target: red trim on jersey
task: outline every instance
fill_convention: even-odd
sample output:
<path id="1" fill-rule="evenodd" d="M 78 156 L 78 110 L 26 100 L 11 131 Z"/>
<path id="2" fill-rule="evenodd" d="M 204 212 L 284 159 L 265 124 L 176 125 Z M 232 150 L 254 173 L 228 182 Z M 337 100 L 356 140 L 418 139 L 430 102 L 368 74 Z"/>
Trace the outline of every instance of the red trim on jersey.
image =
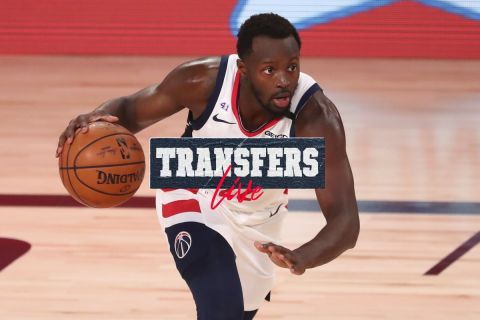
<path id="1" fill-rule="evenodd" d="M 233 88 L 232 99 L 232 109 L 238 125 L 243 134 L 247 136 L 248 137 L 253 137 L 258 135 L 267 129 L 271 128 L 272 127 L 279 122 L 281 118 L 278 118 L 274 119 L 265 125 L 261 127 L 257 130 L 252 132 L 247 131 L 242 127 L 239 112 L 238 113 L 237 98 L 239 89 L 240 79 L 240 73 L 237 71 Z"/>
<path id="2" fill-rule="evenodd" d="M 200 206 L 198 201 L 194 199 L 191 199 L 187 200 L 180 200 L 174 201 L 164 204 L 162 204 L 162 217 L 167 218 L 180 213 L 190 212 L 197 213 L 201 213 L 201 211 Z"/>
<path id="3" fill-rule="evenodd" d="M 169 192 L 177 190 L 185 190 L 191 192 L 191 193 L 196 194 L 198 193 L 199 189 L 189 188 L 182 189 L 174 188 L 161 188 L 161 190 L 165 192 Z"/>

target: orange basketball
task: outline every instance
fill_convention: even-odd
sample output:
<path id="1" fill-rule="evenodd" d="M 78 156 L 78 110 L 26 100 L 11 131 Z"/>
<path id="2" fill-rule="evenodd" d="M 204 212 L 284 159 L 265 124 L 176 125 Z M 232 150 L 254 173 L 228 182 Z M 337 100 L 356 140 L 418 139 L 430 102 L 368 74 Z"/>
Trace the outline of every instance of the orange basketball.
<path id="1" fill-rule="evenodd" d="M 60 176 L 65 187 L 73 198 L 85 205 L 92 207 L 103 208 L 117 206 L 130 199 L 140 186 L 144 177 L 145 167 L 145 160 L 142 148 L 135 136 L 122 126 L 102 121 L 90 123 L 88 133 L 77 133 L 71 145 L 66 143 L 59 159 Z"/>

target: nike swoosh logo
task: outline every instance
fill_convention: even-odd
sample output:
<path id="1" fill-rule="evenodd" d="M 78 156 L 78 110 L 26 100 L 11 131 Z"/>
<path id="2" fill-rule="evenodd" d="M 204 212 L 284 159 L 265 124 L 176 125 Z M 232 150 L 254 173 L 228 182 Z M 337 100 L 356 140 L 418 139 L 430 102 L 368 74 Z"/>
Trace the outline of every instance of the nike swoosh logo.
<path id="1" fill-rule="evenodd" d="M 230 122 L 229 122 L 225 120 L 218 118 L 218 114 L 216 114 L 213 116 L 213 120 L 217 122 L 220 122 L 228 124 L 234 124 L 236 123 Z"/>
<path id="2" fill-rule="evenodd" d="M 280 208 L 283 204 L 280 204 L 277 208 L 275 212 L 271 213 L 273 212 L 270 212 L 270 217 L 272 217 L 277 214 Z"/>

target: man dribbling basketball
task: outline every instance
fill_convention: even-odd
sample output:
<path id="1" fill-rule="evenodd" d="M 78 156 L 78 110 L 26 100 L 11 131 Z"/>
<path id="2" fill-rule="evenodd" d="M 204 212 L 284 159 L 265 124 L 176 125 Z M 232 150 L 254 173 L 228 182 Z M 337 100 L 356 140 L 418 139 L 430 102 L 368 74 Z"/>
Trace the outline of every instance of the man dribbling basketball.
<path id="1" fill-rule="evenodd" d="M 157 191 L 157 209 L 161 223 L 165 230 L 177 268 L 189 287 L 196 302 L 198 319 L 240 320 L 253 318 L 263 299 L 268 296 L 273 284 L 274 265 L 290 269 L 293 274 L 303 274 L 306 269 L 322 265 L 334 259 L 346 250 L 355 246 L 359 231 L 359 221 L 352 174 L 346 152 L 344 130 L 338 111 L 311 77 L 300 72 L 300 39 L 296 30 L 286 19 L 274 14 L 261 14 L 250 17 L 240 28 L 237 44 L 237 55 L 205 58 L 185 63 L 175 69 L 159 84 L 148 87 L 130 96 L 110 100 L 91 112 L 74 118 L 60 137 L 56 156 L 61 153 L 64 143 L 71 143 L 76 130 L 86 130 L 88 123 L 100 120 L 118 123 L 135 133 L 185 108 L 189 108 L 189 117 L 184 136 L 235 138 L 258 137 L 326 137 L 326 188 L 314 190 L 328 224 L 310 241 L 293 250 L 277 245 L 281 224 L 286 213 L 287 195 L 283 190 L 265 190 L 261 198 L 254 201 L 225 201 L 214 211 L 210 206 L 211 190 L 178 189 Z"/>

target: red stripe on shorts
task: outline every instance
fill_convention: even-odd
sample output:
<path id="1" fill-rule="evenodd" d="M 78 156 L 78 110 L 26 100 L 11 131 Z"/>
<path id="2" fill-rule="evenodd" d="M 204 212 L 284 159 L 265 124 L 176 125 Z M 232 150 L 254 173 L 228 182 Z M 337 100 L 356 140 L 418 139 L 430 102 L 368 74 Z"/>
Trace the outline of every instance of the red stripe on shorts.
<path id="1" fill-rule="evenodd" d="M 180 213 L 188 212 L 201 213 L 200 206 L 198 201 L 194 199 L 191 199 L 187 200 L 180 200 L 174 201 L 164 204 L 162 204 L 162 217 L 167 218 Z"/>

